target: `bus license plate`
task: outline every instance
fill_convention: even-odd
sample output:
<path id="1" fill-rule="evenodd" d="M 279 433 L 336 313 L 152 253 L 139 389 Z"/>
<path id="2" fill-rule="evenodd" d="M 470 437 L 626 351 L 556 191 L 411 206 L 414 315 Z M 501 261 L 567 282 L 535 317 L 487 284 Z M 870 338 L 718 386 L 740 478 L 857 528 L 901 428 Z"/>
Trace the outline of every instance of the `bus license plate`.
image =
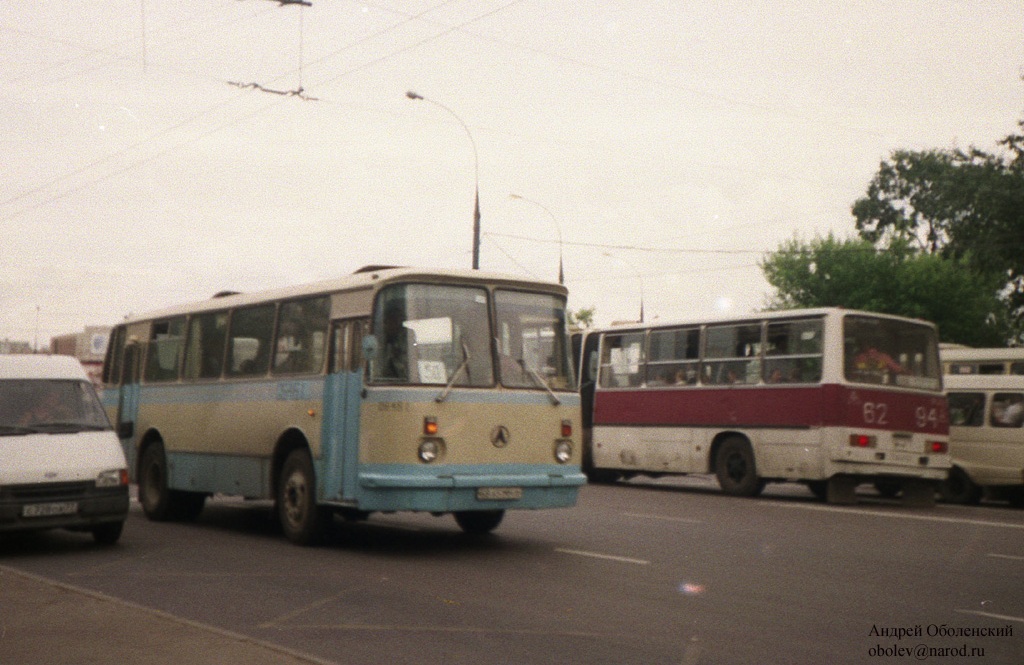
<path id="1" fill-rule="evenodd" d="M 477 489 L 475 497 L 479 500 L 502 501 L 517 500 L 522 498 L 523 492 L 522 488 L 518 487 L 482 487 Z"/>
<path id="2" fill-rule="evenodd" d="M 31 504 L 23 506 L 22 513 L 22 517 L 43 517 L 74 514 L 78 511 L 78 502 L 54 502 L 52 503 Z"/>

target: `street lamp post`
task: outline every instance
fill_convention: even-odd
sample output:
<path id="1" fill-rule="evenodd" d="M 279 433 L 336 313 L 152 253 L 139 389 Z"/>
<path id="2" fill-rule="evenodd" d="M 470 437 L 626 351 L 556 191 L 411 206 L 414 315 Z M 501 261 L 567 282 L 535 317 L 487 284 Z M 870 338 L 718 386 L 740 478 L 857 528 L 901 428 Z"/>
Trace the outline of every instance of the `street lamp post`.
<path id="1" fill-rule="evenodd" d="M 479 262 L 481 227 L 480 222 L 481 218 L 479 202 L 479 162 L 476 144 L 468 127 L 458 115 L 448 107 L 441 103 L 418 94 L 410 90 L 405 94 L 409 99 L 426 101 L 439 107 L 448 112 L 462 127 L 468 136 L 473 150 L 474 162 L 475 195 L 474 208 L 472 269 L 479 270 Z"/>
<path id="2" fill-rule="evenodd" d="M 563 247 L 562 236 L 560 226 L 555 216 L 547 207 L 540 203 L 517 194 L 511 193 L 509 198 L 517 200 L 522 200 L 533 204 L 541 208 L 549 215 L 553 222 L 557 231 L 559 248 L 559 261 L 558 284 L 564 284 L 563 255 Z"/>

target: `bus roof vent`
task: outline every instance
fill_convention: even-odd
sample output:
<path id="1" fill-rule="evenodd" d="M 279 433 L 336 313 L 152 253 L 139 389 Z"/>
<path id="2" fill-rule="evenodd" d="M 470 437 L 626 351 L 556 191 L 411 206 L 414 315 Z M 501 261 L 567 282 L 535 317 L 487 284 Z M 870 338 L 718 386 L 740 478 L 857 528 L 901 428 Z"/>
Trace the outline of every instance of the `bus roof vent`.
<path id="1" fill-rule="evenodd" d="M 395 269 L 401 266 L 385 265 L 368 265 L 360 268 L 356 270 L 353 274 L 357 274 L 380 271 L 380 270 Z"/>

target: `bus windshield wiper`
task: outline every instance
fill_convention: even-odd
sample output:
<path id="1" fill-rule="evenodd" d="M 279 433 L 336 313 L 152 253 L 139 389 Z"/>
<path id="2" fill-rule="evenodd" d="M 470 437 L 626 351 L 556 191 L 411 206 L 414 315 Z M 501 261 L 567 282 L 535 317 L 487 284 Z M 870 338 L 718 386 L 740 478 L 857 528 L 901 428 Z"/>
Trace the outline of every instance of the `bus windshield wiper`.
<path id="1" fill-rule="evenodd" d="M 553 405 L 559 405 L 561 402 L 548 383 L 539 372 L 531 367 L 528 367 L 523 359 L 518 360 L 520 365 L 527 374 L 532 377 L 537 384 L 545 389 L 548 393 Z"/>
<path id="2" fill-rule="evenodd" d="M 467 367 L 470 359 L 469 348 L 463 340 L 461 344 L 463 349 L 464 359 L 462 362 L 453 374 L 450 380 L 443 391 L 435 398 L 436 403 L 440 403 L 446 400 L 452 389 L 456 381 L 461 374 Z"/>

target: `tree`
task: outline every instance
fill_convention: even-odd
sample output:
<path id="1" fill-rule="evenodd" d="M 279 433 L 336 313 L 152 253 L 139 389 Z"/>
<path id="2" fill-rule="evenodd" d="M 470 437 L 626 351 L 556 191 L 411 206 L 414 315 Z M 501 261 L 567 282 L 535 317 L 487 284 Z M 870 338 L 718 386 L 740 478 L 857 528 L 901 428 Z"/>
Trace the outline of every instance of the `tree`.
<path id="1" fill-rule="evenodd" d="M 587 329 L 593 326 L 593 319 L 596 307 L 592 306 L 588 308 L 581 308 L 574 311 L 568 309 L 568 322 L 571 327 L 582 329 Z"/>
<path id="2" fill-rule="evenodd" d="M 867 195 L 853 203 L 852 210 L 860 236 L 882 250 L 903 243 L 921 252 L 953 260 L 970 271 L 996 281 L 998 300 L 990 315 L 1003 330 L 1001 343 L 1024 343 L 1024 134 L 1011 134 L 998 142 L 1002 150 L 998 155 L 976 149 L 960 150 L 895 151 L 889 160 L 883 162 L 869 185 Z M 1024 120 L 1017 124 L 1024 131 Z"/>
<path id="3" fill-rule="evenodd" d="M 768 309 L 835 306 L 908 316 L 932 321 L 938 324 L 942 340 L 976 346 L 991 346 L 1000 344 L 1001 336 L 992 316 L 993 310 L 999 307 L 996 278 L 970 270 L 963 261 L 918 251 L 908 238 L 894 239 L 889 248 L 879 249 L 866 239 L 840 240 L 831 235 L 804 243 L 795 238 L 781 245 L 779 249 L 760 263 L 767 281 L 776 289 L 776 294 L 768 303 Z"/>

